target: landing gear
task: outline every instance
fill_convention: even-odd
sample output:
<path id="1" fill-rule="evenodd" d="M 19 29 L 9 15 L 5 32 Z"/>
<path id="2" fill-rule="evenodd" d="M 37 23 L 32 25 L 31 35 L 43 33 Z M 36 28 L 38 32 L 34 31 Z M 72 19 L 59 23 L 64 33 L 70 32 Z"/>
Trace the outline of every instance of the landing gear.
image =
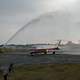
<path id="1" fill-rule="evenodd" d="M 46 50 L 44 53 L 45 54 L 47 54 Z"/>
<path id="2" fill-rule="evenodd" d="M 52 53 L 55 54 L 55 51 Z"/>
<path id="3" fill-rule="evenodd" d="M 34 53 L 32 52 L 29 54 L 32 56 L 34 56 Z"/>

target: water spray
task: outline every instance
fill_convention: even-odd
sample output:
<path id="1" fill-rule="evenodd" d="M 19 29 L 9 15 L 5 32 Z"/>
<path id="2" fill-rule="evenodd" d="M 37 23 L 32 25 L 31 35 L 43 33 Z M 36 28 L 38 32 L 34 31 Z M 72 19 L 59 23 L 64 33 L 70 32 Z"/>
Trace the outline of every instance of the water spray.
<path id="1" fill-rule="evenodd" d="M 13 38 L 16 38 L 14 37 L 18 34 L 27 27 L 29 27 L 30 24 L 38 22 L 40 20 L 40 16 L 41 17 L 46 14 L 41 14 L 41 15 L 37 17 L 34 19 L 33 19 L 26 24 L 18 30 L 8 39 L 4 45 L 4 46 L 8 44 Z M 48 11 L 48 13 L 49 13 L 49 12 Z M 68 15 L 69 15 L 69 14 L 68 13 Z"/>
<path id="2" fill-rule="evenodd" d="M 4 46 L 8 44 L 17 34 L 20 34 L 18 33 L 25 29 L 25 27 L 29 27 L 27 26 L 29 25 L 38 21 L 39 21 L 40 17 L 41 16 L 38 17 L 34 19 L 33 19 L 22 27 L 13 34 L 8 40 L 7 42 L 6 40 L 6 44 L 5 42 Z"/>

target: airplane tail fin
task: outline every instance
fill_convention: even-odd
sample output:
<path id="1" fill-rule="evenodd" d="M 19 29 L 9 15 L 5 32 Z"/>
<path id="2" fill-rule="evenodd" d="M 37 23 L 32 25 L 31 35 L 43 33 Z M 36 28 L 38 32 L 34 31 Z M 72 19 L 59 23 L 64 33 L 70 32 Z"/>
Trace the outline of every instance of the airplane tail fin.
<path id="1" fill-rule="evenodd" d="M 63 40 L 58 40 L 57 48 L 58 47 L 61 45 L 61 41 Z"/>

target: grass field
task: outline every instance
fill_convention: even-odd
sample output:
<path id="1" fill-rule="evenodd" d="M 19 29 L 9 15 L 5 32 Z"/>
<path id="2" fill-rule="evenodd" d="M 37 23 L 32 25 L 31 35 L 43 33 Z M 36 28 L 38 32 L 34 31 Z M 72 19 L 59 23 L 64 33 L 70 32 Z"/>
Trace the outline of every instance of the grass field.
<path id="1" fill-rule="evenodd" d="M 10 75 L 9 73 L 8 80 L 80 80 L 80 64 L 36 64 L 38 65 L 34 64 L 36 65 L 29 65 L 15 66 L 14 69 L 14 73 L 13 71 Z M 4 80 L 2 79 L 2 75 L 0 72 L 1 76 L 0 74 L 0 80 Z"/>

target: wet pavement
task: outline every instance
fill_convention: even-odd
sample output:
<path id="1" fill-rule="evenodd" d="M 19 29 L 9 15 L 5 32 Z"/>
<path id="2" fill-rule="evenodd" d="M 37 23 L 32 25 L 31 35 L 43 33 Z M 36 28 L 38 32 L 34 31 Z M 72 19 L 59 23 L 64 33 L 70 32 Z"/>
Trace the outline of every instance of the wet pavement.
<path id="1" fill-rule="evenodd" d="M 12 63 L 17 64 L 44 64 L 48 63 L 61 64 L 68 64 L 66 63 L 70 64 L 68 63 L 73 63 L 77 64 L 75 63 L 80 63 L 80 55 L 64 54 L 54 54 L 42 55 L 38 55 L 32 56 L 22 53 L 24 54 L 4 54 L 0 55 L 0 65 L 4 64 L 8 64 Z"/>

